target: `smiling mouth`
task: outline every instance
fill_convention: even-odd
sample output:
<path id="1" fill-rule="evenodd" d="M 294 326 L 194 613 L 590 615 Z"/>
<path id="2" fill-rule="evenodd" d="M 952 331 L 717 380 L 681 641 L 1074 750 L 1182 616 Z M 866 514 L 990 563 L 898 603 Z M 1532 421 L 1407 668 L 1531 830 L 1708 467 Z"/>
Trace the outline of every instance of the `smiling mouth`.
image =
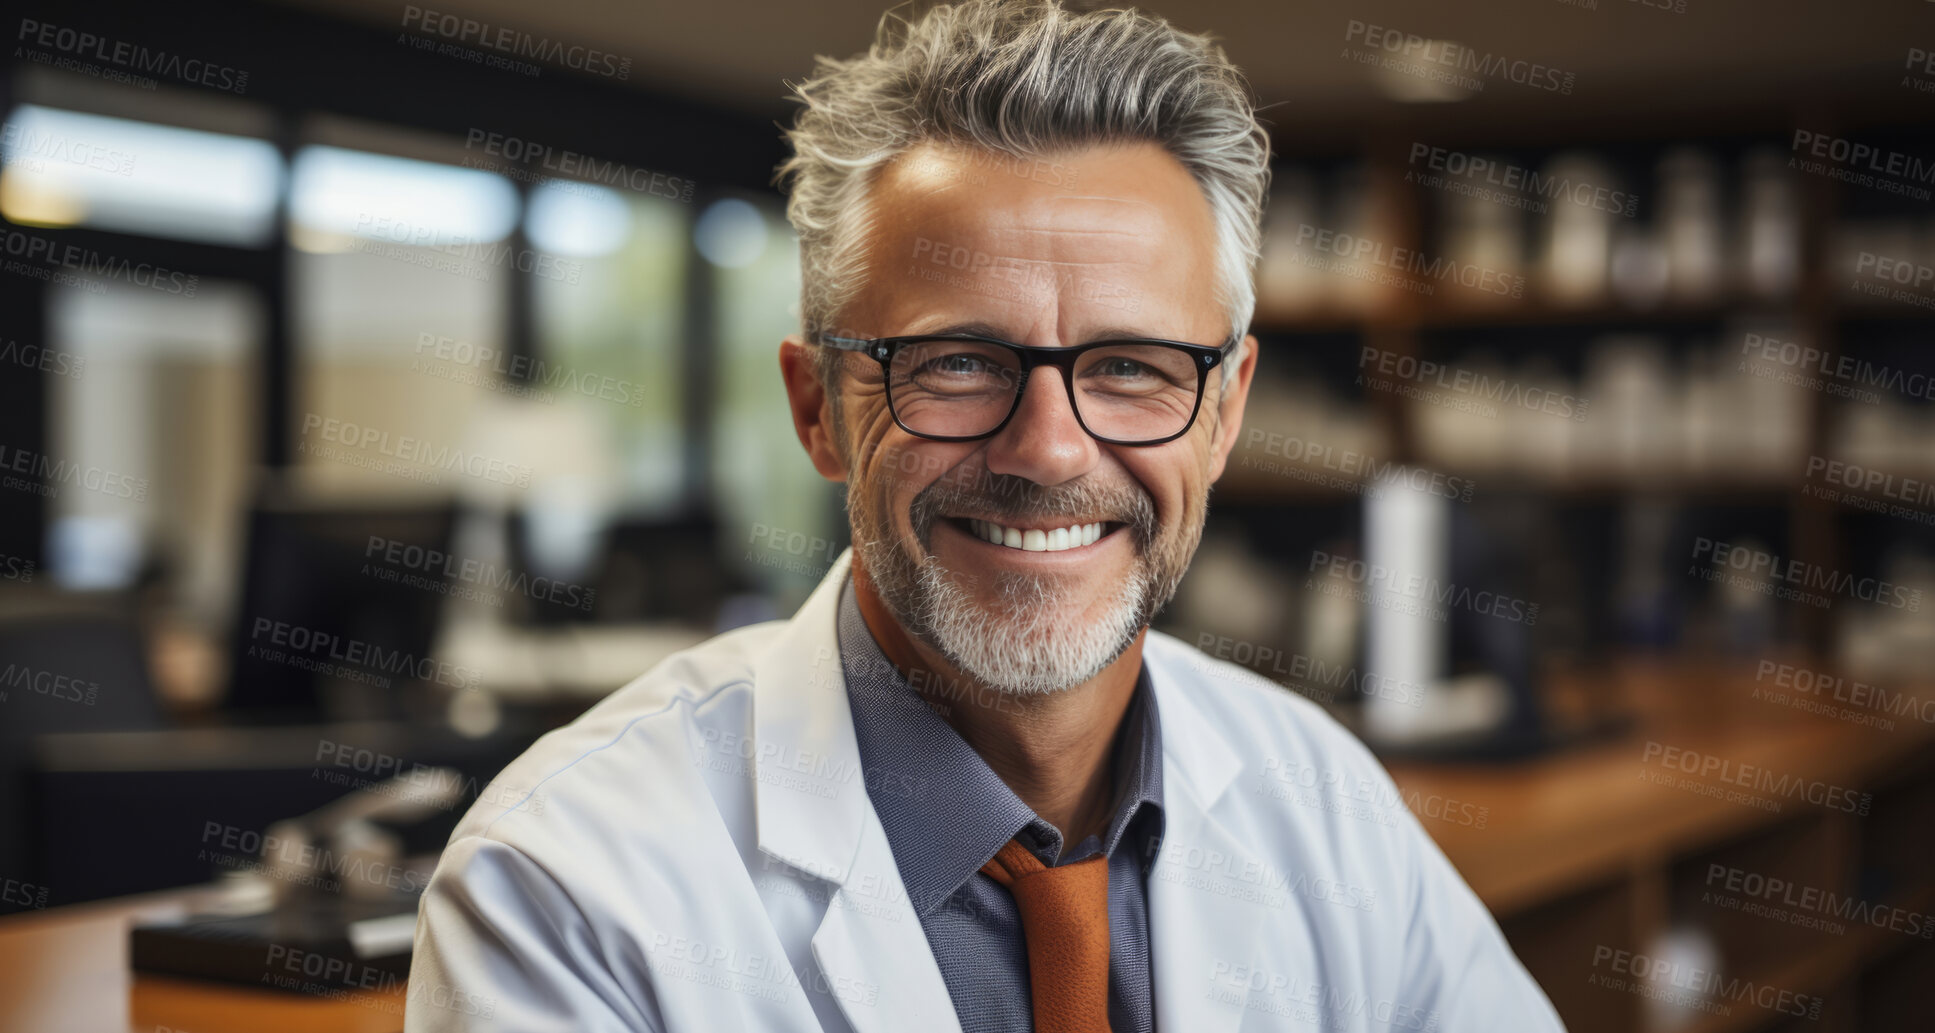
<path id="1" fill-rule="evenodd" d="M 1050 528 L 1017 528 L 978 518 L 948 517 L 948 521 L 958 528 L 988 543 L 1022 551 L 1039 552 L 1059 552 L 1090 545 L 1125 525 L 1119 522 L 1107 521 L 1076 523 Z"/>

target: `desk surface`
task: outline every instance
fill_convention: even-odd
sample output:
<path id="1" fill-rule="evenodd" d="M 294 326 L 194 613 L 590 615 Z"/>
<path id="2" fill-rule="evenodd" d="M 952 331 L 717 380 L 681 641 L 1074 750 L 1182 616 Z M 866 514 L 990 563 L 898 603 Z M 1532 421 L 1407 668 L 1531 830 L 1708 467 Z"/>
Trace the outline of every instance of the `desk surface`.
<path id="1" fill-rule="evenodd" d="M 128 928 L 140 916 L 178 914 L 212 898 L 208 889 L 187 889 L 64 907 L 0 919 L 0 1029 L 53 1033 L 161 1033 L 393 1033 L 403 1028 L 403 990 L 386 993 L 346 993 L 341 999 L 306 997 L 282 992 L 130 973 Z"/>
<path id="2" fill-rule="evenodd" d="M 1502 916 L 1630 870 L 1632 866 L 1784 817 L 1644 780 L 1646 743 L 1655 742 L 1805 778 L 1856 786 L 1935 741 L 1935 726 L 1908 718 L 1889 731 L 1819 717 L 1752 698 L 1752 672 L 1629 664 L 1612 675 L 1618 695 L 1647 714 L 1637 731 L 1615 742 L 1511 766 L 1393 766 L 1393 774 L 1414 811 L 1450 802 L 1485 809 L 1483 826 L 1460 818 L 1462 807 L 1421 821 L 1488 906 Z M 128 926 L 141 913 L 182 911 L 210 898 L 208 889 L 191 889 L 66 907 L 0 919 L 0 1029 L 88 1033 L 171 1030 L 187 1033 L 322 1033 L 391 1033 L 402 1028 L 403 991 L 352 994 L 333 1000 L 128 973 Z M 1810 805 L 1794 799 L 1782 811 L 1793 812 Z"/>
<path id="3" fill-rule="evenodd" d="M 1935 726 L 1910 714 L 1894 718 L 1892 728 L 1824 717 L 1765 697 L 1771 692 L 1803 695 L 1754 678 L 1753 668 L 1628 662 L 1601 676 L 1611 695 L 1636 709 L 1641 721 L 1618 740 L 1510 765 L 1390 765 L 1391 774 L 1415 813 L 1421 801 L 1442 809 L 1446 801 L 1486 808 L 1483 826 L 1459 821 L 1460 809 L 1441 819 L 1420 814 L 1421 822 L 1490 910 L 1501 917 L 1664 858 L 1821 808 L 1797 797 L 1783 800 L 1775 813 L 1648 779 L 1647 774 L 1681 776 L 1707 787 L 1727 788 L 1719 778 L 1698 778 L 1660 763 L 1665 747 L 1728 763 L 1736 773 L 1751 765 L 1776 778 L 1784 776 L 1844 787 L 1860 787 L 1935 744 Z"/>

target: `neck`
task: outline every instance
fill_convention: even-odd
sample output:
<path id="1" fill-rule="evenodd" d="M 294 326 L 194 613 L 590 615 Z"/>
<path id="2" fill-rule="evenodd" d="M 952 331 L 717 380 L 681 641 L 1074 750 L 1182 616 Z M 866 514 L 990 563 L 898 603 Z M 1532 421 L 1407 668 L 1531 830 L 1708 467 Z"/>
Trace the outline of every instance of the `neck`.
<path id="1" fill-rule="evenodd" d="M 856 556 L 852 569 L 856 601 L 870 633 L 882 651 L 921 696 L 1037 815 L 1061 831 L 1066 849 L 1090 835 L 1105 833 L 1114 808 L 1113 744 L 1137 683 L 1146 628 L 1125 652 L 1092 679 L 1056 693 L 1018 695 L 984 683 L 958 670 L 930 646 L 907 634 L 883 602 Z"/>

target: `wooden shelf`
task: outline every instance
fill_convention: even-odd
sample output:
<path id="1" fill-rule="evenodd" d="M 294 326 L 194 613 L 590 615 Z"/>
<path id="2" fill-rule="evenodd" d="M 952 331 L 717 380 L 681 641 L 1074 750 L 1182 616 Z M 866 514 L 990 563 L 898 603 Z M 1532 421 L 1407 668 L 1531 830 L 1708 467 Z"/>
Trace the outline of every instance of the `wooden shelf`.
<path id="1" fill-rule="evenodd" d="M 1593 949 L 1604 944 L 1646 954 L 1659 934 L 1679 921 L 1707 929 L 1722 953 L 1721 973 L 1798 994 L 1825 994 L 1899 949 L 1924 941 L 1852 920 L 1840 936 L 1708 905 L 1680 913 L 1673 900 L 1687 896 L 1690 877 L 1716 858 L 1747 870 L 1778 873 L 1798 884 L 1857 894 L 1859 859 L 1872 840 L 1876 863 L 1893 864 L 1920 847 L 1925 795 L 1935 791 L 1935 768 L 1917 768 L 1935 747 L 1935 725 L 1903 721 L 1890 731 L 1844 723 L 1753 700 L 1753 669 L 1634 661 L 1595 678 L 1608 693 L 1642 708 L 1634 730 L 1614 742 L 1509 766 L 1391 764 L 1391 771 L 1407 801 L 1443 799 L 1482 809 L 1483 826 L 1420 818 L 1425 827 L 1494 915 L 1573 1031 L 1645 1029 L 1642 998 L 1592 984 Z M 1669 768 L 1644 760 L 1649 742 L 1875 796 L 1876 808 L 1865 818 L 1789 796 L 1774 813 L 1640 777 Z M 1773 1027 L 1786 1016 L 1748 1003 L 1730 1002 L 1729 1014 L 1706 1014 L 1675 1033 L 1729 1033 Z M 1935 904 L 1934 874 L 1874 901 L 1926 914 Z M 1902 788 L 1888 789 L 1887 780 L 1907 771 L 1911 780 Z"/>

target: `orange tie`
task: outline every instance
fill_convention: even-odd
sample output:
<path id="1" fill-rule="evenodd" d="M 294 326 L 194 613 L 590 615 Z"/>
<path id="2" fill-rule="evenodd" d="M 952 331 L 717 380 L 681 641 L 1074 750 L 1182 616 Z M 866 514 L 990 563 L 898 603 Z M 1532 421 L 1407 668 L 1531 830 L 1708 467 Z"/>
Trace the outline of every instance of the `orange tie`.
<path id="1" fill-rule="evenodd" d="M 1019 909 L 1029 961 L 1035 1033 L 1109 1033 L 1108 996 L 1110 940 L 1108 910 L 1108 866 L 1102 853 L 1071 864 L 1049 868 L 1021 843 L 1012 839 L 979 870 L 1009 889 Z"/>

